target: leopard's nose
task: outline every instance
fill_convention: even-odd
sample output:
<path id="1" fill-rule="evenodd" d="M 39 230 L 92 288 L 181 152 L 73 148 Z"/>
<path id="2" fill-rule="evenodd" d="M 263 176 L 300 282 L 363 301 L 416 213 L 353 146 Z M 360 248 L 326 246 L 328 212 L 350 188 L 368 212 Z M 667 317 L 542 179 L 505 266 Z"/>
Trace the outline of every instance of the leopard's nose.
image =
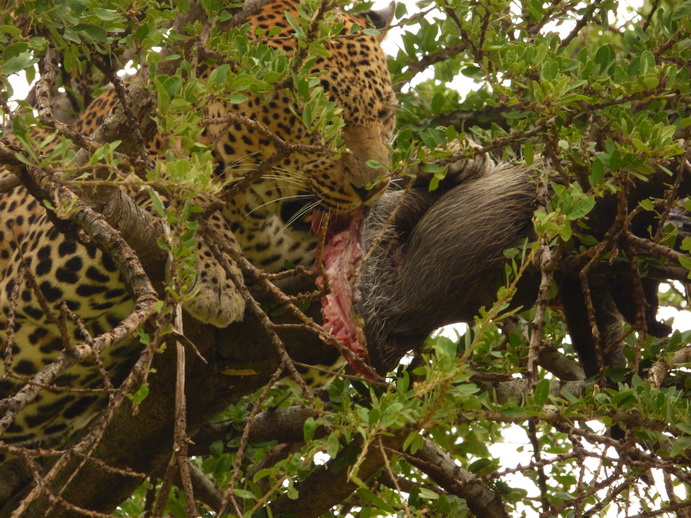
<path id="1" fill-rule="evenodd" d="M 374 185 L 370 187 L 359 187 L 352 183 L 352 187 L 355 192 L 360 198 L 365 205 L 369 205 L 375 203 L 380 197 L 386 189 L 388 185 L 388 180 L 384 180 L 386 181 L 381 181 Z"/>

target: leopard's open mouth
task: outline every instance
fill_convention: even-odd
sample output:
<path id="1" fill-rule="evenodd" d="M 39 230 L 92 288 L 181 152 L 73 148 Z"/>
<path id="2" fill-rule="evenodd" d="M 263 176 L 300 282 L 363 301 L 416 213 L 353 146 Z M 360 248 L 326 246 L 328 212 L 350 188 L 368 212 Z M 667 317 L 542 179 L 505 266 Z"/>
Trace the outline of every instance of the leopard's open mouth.
<path id="1" fill-rule="evenodd" d="M 328 279 L 329 293 L 322 298 L 322 307 L 323 327 L 326 332 L 340 341 L 354 355 L 344 355 L 355 371 L 370 377 L 369 362 L 363 320 L 353 312 L 353 303 L 357 282 L 356 278 L 363 253 L 359 241 L 359 229 L 364 211 L 360 209 L 351 214 L 332 217 L 325 230 L 321 228 L 324 216 L 320 211 L 313 212 L 313 229 L 316 233 L 327 232 L 323 253 L 323 269 Z M 319 286 L 324 285 L 321 276 L 317 281 Z"/>

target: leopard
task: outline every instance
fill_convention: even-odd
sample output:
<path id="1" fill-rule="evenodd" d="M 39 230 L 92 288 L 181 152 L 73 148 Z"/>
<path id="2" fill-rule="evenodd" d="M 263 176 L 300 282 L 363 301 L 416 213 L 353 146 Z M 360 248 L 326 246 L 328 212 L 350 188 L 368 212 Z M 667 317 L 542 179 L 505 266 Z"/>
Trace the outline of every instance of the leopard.
<path id="1" fill-rule="evenodd" d="M 207 125 L 201 133 L 200 144 L 212 147 L 215 183 L 231 186 L 276 154 L 278 139 L 304 148 L 280 159 L 272 169 L 226 202 L 210 219 L 252 264 L 268 272 L 277 272 L 289 265 L 313 265 L 320 237 L 311 229 L 310 214 L 313 207 L 330 214 L 347 214 L 377 201 L 392 180 L 373 161 L 387 165 L 394 128 L 396 99 L 381 42 L 393 17 L 394 4 L 385 9 L 355 14 L 338 11 L 337 18 L 343 25 L 342 33 L 324 44 L 327 51 L 316 58 L 311 69 L 316 85 L 340 110 L 345 151 L 338 153 L 314 151 L 319 141 L 300 120 L 298 101 L 285 89 L 276 91 L 272 96 L 247 94 L 244 103 L 218 96 L 204 105 L 205 117 L 222 119 L 225 114 L 234 114 L 263 126 L 273 137 L 249 124 L 220 122 Z M 21 185 L 0 194 L 0 347 L 5 359 L 0 366 L 0 400 L 14 393 L 65 350 L 63 336 L 43 309 L 35 291 L 25 280 L 20 284 L 19 271 L 25 267 L 46 304 L 59 316 L 61 304 L 78 316 L 84 326 L 66 322 L 68 336 L 75 344 L 114 327 L 133 310 L 133 300 L 114 261 L 84 237 L 61 232 L 49 216 L 49 210 Z M 0 439 L 17 447 L 56 444 L 87 426 L 107 402 L 102 369 L 116 386 L 126 378 L 142 347 L 135 337 L 105 350 L 98 361 L 74 365 L 54 382 L 62 390 L 43 390 L 15 418 Z M 244 301 L 227 273 L 203 245 L 197 245 L 195 295 L 182 306 L 195 319 L 222 328 L 243 321 Z M 246 20 L 253 38 L 291 58 L 299 49 L 298 40 L 289 19 L 299 19 L 299 0 L 271 0 Z M 99 128 L 120 102 L 113 88 L 91 102 L 71 128 L 89 135 Z M 148 149 L 162 157 L 162 138 L 153 137 Z M 6 178 L 14 174 L 4 169 L 0 177 Z"/>

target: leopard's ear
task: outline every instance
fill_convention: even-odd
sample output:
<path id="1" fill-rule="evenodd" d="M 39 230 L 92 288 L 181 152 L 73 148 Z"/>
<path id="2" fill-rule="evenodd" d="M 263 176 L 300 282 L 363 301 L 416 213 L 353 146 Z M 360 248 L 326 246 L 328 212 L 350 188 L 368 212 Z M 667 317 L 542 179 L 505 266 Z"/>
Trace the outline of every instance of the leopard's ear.
<path id="1" fill-rule="evenodd" d="M 392 21 L 395 13 L 395 9 L 396 5 L 394 0 L 386 7 L 379 10 L 370 10 L 360 15 L 370 20 L 376 29 L 381 29 L 384 33 Z"/>

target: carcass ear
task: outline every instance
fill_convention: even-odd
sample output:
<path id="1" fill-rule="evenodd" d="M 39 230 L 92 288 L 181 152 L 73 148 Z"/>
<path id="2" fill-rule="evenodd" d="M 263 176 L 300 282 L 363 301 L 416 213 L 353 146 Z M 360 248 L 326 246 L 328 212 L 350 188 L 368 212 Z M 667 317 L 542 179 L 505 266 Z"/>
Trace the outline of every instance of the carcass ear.
<path id="1" fill-rule="evenodd" d="M 386 7 L 379 10 L 370 10 L 360 15 L 370 20 L 376 29 L 386 30 L 392 21 L 394 16 L 396 4 L 394 0 Z"/>

